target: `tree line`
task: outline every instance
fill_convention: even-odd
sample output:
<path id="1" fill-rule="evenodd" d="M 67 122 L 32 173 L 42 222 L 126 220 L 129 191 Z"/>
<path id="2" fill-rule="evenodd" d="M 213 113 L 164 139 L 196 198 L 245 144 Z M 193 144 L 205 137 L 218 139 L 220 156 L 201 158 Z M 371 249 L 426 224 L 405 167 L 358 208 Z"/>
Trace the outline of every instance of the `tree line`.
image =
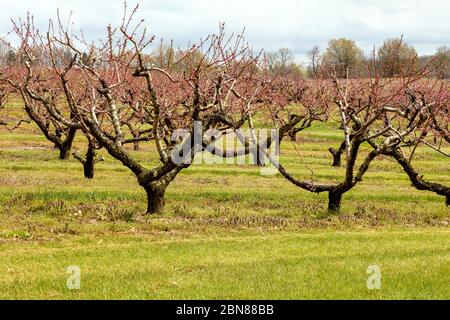
<path id="1" fill-rule="evenodd" d="M 350 77 L 372 77 L 371 71 L 367 69 L 368 62 L 375 56 L 383 77 L 391 77 L 400 73 L 402 68 L 413 68 L 418 69 L 422 68 L 432 61 L 437 65 L 446 65 L 442 68 L 437 68 L 437 76 L 443 79 L 450 79 L 450 48 L 445 45 L 438 47 L 433 55 L 419 55 L 413 46 L 408 44 L 400 37 L 385 40 L 383 44 L 374 52 L 366 54 L 357 45 L 355 41 L 344 38 L 330 40 L 324 52 L 321 52 L 319 46 L 315 46 L 306 53 L 309 61 L 306 66 L 297 63 L 291 48 L 281 48 L 275 52 L 267 52 L 265 55 L 267 66 L 272 72 L 281 74 L 296 73 L 304 77 L 313 78 L 320 74 L 320 68 L 325 65 L 329 68 L 334 68 L 340 77 L 346 77 L 348 72 Z M 165 45 L 161 44 L 154 49 L 152 54 L 145 55 L 147 60 L 151 60 L 154 64 L 163 65 L 170 64 L 170 59 L 175 58 L 176 52 L 172 45 Z M 23 56 L 12 49 L 6 44 L 0 42 L 0 65 L 13 66 L 21 63 Z M 67 62 L 71 55 L 70 50 L 62 48 L 63 51 L 60 58 Z M 82 52 L 83 58 L 86 62 L 93 52 Z"/>
<path id="2" fill-rule="evenodd" d="M 319 46 L 315 46 L 307 51 L 307 57 L 309 61 L 306 67 L 297 63 L 292 51 L 288 48 L 282 48 L 275 52 L 268 53 L 267 56 L 269 68 L 276 73 L 286 74 L 288 72 L 301 74 L 306 77 L 312 78 L 322 75 L 321 68 L 334 68 L 339 77 L 346 77 L 348 72 L 349 77 L 353 78 L 360 77 L 369 77 L 373 76 L 372 71 L 367 69 L 369 62 L 375 58 L 379 67 L 378 69 L 383 77 L 391 77 L 400 73 L 404 69 L 411 68 L 418 70 L 424 67 L 431 61 L 437 65 L 445 65 L 445 67 L 436 69 L 436 76 L 445 79 L 450 78 L 450 48 L 446 46 L 439 47 L 434 55 L 427 55 L 419 56 L 417 52 L 413 46 L 409 45 L 400 38 L 387 39 L 376 51 L 366 54 L 357 45 L 354 41 L 343 38 L 330 40 L 324 52 L 321 52 Z"/>

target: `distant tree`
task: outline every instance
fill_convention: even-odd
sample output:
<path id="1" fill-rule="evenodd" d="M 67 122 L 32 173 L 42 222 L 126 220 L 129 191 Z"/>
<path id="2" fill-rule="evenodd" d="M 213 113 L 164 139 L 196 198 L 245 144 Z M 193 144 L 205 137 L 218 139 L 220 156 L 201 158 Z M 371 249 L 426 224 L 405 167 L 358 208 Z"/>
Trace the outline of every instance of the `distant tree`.
<path id="1" fill-rule="evenodd" d="M 153 63 L 155 67 L 161 68 L 165 68 L 174 64 L 172 63 L 177 59 L 176 55 L 177 55 L 174 49 L 172 44 L 170 45 L 165 45 L 162 43 L 154 50 L 153 55 Z"/>
<path id="2" fill-rule="evenodd" d="M 276 66 L 278 62 L 278 53 L 276 52 L 270 52 L 266 53 L 266 61 L 268 69 L 273 73 L 276 71 Z"/>
<path id="3" fill-rule="evenodd" d="M 294 62 L 294 56 L 291 50 L 287 48 L 282 48 L 278 50 L 278 53 L 280 65 L 282 68 L 286 67 L 290 64 Z"/>
<path id="4" fill-rule="evenodd" d="M 68 65 L 71 61 L 73 57 L 71 51 L 68 49 L 64 47 L 58 47 L 54 49 L 55 53 L 55 55 L 58 59 L 57 58 L 56 64 L 59 66 L 63 66 Z"/>
<path id="5" fill-rule="evenodd" d="M 280 48 L 277 52 L 267 53 L 266 56 L 267 64 L 270 71 L 275 74 L 286 75 L 288 74 L 303 75 L 304 72 L 303 67 L 295 62 L 295 58 L 292 52 L 289 48 Z"/>
<path id="6" fill-rule="evenodd" d="M 6 100 L 7 94 L 6 90 L 0 86 L 0 109 L 3 108 Z"/>
<path id="7" fill-rule="evenodd" d="M 92 67 L 93 61 L 92 57 L 92 53 L 91 52 L 89 53 L 83 52 L 80 59 L 81 61 L 84 65 Z"/>
<path id="8" fill-rule="evenodd" d="M 9 50 L 6 54 L 5 61 L 6 65 L 10 66 L 14 66 L 17 62 L 17 58 L 16 54 L 13 50 Z"/>
<path id="9" fill-rule="evenodd" d="M 417 53 L 415 49 L 411 46 L 405 43 L 402 38 L 387 39 L 383 44 L 378 50 L 378 58 L 381 68 L 384 77 L 392 77 L 399 76 L 404 73 L 413 71 L 417 68 L 418 64 Z"/>
<path id="10" fill-rule="evenodd" d="M 360 75 L 360 73 L 364 56 L 362 50 L 358 47 L 354 41 L 343 38 L 339 39 L 333 39 L 329 41 L 328 46 L 323 57 L 325 64 L 335 71 L 338 78 L 345 78 L 348 71 L 349 77 L 354 77 Z"/>
<path id="11" fill-rule="evenodd" d="M 317 76 L 317 75 L 319 71 L 319 67 L 321 63 L 322 58 L 320 54 L 320 51 L 319 46 L 316 45 L 311 49 L 307 52 L 307 54 L 310 63 L 308 69 L 308 74 L 311 76 Z"/>
<path id="12" fill-rule="evenodd" d="M 450 78 L 450 48 L 446 46 L 443 46 L 438 48 L 434 56 L 435 62 L 437 66 L 437 71 L 440 78 L 446 79 Z"/>
<path id="13" fill-rule="evenodd" d="M 5 64 L 6 56 L 8 49 L 7 45 L 2 42 L 0 38 L 0 64 L 3 66 Z"/>

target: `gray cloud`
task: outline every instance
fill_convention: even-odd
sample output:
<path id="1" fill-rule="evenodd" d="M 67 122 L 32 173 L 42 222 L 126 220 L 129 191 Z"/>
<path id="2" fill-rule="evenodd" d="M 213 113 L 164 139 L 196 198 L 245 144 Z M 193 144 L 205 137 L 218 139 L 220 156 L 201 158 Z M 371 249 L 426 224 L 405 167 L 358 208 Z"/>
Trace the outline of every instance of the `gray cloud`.
<path id="1" fill-rule="evenodd" d="M 157 38 L 172 39 L 178 44 L 183 45 L 217 30 L 219 22 L 225 22 L 228 31 L 239 31 L 246 26 L 246 34 L 249 41 L 256 49 L 263 48 L 270 51 L 283 47 L 290 47 L 299 59 L 303 59 L 306 51 L 314 45 L 319 45 L 323 49 L 330 38 L 345 37 L 355 40 L 359 46 L 367 52 L 382 43 L 384 39 L 404 35 L 405 40 L 416 47 L 420 54 L 432 54 L 439 45 L 450 45 L 450 1 L 446 0 L 379 0 L 375 1 L 365 0 L 318 0 L 314 1 L 298 0 L 271 1 L 267 0 L 146 0 L 141 2 L 139 17 L 144 18 L 150 30 Z M 33 13 L 38 23 L 44 28 L 49 18 L 55 16 L 57 7 L 65 17 L 73 10 L 73 21 L 76 28 L 82 27 L 85 34 L 94 39 L 101 36 L 107 23 L 120 24 L 123 9 L 121 0 L 48 0 L 39 2 L 30 0 L 11 1 L 0 0 L 0 22 L 0 33 L 5 34 L 10 28 L 9 18 L 23 17 L 27 11 Z M 135 4 L 129 1 L 129 7 Z"/>

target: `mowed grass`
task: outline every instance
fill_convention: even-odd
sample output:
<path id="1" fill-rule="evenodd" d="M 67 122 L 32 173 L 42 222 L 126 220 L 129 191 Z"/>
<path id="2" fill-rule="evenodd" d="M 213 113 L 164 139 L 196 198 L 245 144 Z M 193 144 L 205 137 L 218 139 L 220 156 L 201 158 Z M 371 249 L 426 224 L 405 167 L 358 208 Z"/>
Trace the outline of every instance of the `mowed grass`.
<path id="1" fill-rule="evenodd" d="M 107 159 L 96 166 L 96 179 L 89 181 L 83 178 L 81 165 L 75 160 L 61 161 L 57 159 L 57 153 L 33 125 L 26 124 L 11 132 L 2 128 L 0 134 L 0 298 L 107 299 L 111 298 L 126 299 L 235 299 L 329 299 L 333 298 L 356 299 L 450 299 L 450 209 L 445 206 L 444 199 L 431 193 L 415 190 L 397 164 L 386 158 L 376 159 L 362 183 L 344 196 L 341 214 L 330 215 L 326 210 L 326 194 L 312 194 L 297 188 L 277 175 L 262 176 L 259 168 L 246 164 L 212 164 L 194 165 L 183 171 L 169 187 L 166 194 L 166 211 L 163 216 L 145 216 L 145 194 L 132 174 L 103 150 L 99 153 Z M 282 145 L 282 161 L 295 176 L 316 181 L 339 181 L 344 173 L 343 168 L 332 168 L 328 147 L 340 145 L 340 132 L 333 123 L 319 124 L 301 133 L 296 144 L 286 141 Z M 428 180 L 450 184 L 450 159 L 432 151 L 421 148 L 414 163 Z M 68 290 L 66 267 L 77 264 L 81 269 L 81 290 Z M 379 265 L 382 275 L 381 290 L 367 290 L 368 265 Z M 142 150 L 131 153 L 149 167 L 157 163 L 153 145 L 142 145 Z M 78 136 L 74 148 L 83 152 L 85 146 L 84 139 Z"/>
<path id="2" fill-rule="evenodd" d="M 176 239 L 169 237 L 127 236 L 96 238 L 84 237 L 58 242 L 11 244 L 2 250 L 0 298 L 71 299 L 306 299 L 449 299 L 449 282 L 450 246 L 447 230 L 394 230 L 369 230 L 338 232 L 330 230 L 296 233 L 287 232 L 247 233 L 232 236 L 226 235 Z M 66 267 L 77 264 L 81 270 L 80 290 L 70 290 L 66 288 Z M 367 267 L 376 264 L 381 269 L 381 288 L 377 290 L 367 290 Z"/>

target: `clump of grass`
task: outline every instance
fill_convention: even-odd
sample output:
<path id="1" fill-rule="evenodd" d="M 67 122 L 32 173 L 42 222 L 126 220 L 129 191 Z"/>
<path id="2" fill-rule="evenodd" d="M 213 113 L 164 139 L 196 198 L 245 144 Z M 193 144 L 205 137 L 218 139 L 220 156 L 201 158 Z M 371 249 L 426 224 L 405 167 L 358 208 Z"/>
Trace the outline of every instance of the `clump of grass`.
<path id="1" fill-rule="evenodd" d="M 55 234 L 62 235 L 79 235 L 79 232 L 74 228 L 69 225 L 67 222 L 62 225 L 55 228 L 51 228 L 50 231 Z"/>
<path id="2" fill-rule="evenodd" d="M 4 202 L 4 206 L 8 207 L 17 206 L 26 206 L 31 203 L 34 199 L 34 195 L 31 193 L 24 193 L 22 194 L 18 194 L 13 196 L 9 199 Z"/>
<path id="3" fill-rule="evenodd" d="M 4 231 L 0 232 L 0 238 L 11 239 L 21 239 L 23 240 L 28 239 L 31 237 L 31 233 L 27 231 L 23 230 L 12 230 L 8 231 Z"/>
<path id="4" fill-rule="evenodd" d="M 75 207 L 75 213 L 71 215 L 80 219 L 80 220 L 92 218 L 101 221 L 106 221 L 110 222 L 115 221 L 121 221 L 130 222 L 134 220 L 134 216 L 136 212 L 134 208 L 121 207 L 120 204 L 114 202 L 110 202 L 105 204 L 80 204 Z"/>

